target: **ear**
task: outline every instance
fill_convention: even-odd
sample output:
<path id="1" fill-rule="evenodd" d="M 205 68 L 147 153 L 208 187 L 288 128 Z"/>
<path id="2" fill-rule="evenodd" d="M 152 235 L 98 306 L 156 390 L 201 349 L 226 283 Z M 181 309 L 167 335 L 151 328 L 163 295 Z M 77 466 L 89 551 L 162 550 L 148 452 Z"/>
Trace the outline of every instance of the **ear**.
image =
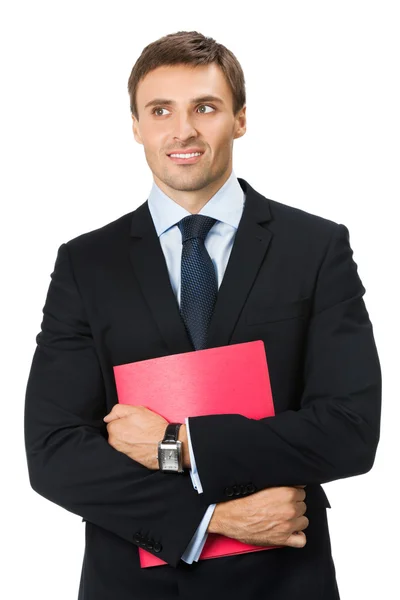
<path id="1" fill-rule="evenodd" d="M 243 107 L 236 118 L 236 122 L 234 139 L 240 138 L 241 137 L 245 134 L 246 130 L 246 105 L 243 106 Z"/>
<path id="2" fill-rule="evenodd" d="M 139 127 L 139 123 L 138 121 L 133 114 L 131 116 L 133 121 L 132 128 L 134 136 L 135 139 L 138 143 L 143 145 L 143 142 L 140 134 Z"/>

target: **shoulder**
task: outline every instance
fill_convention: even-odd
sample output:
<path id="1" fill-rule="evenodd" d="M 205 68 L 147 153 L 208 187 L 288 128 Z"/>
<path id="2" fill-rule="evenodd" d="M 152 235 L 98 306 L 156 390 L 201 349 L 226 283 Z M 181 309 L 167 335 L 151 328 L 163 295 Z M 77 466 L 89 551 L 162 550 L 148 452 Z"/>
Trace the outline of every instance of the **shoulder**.
<path id="1" fill-rule="evenodd" d="M 247 181 L 242 178 L 238 178 L 242 188 L 249 197 L 254 205 L 257 215 L 267 216 L 266 217 L 264 226 L 274 233 L 290 236 L 297 240 L 306 239 L 310 236 L 318 238 L 323 238 L 330 237 L 341 228 L 342 225 L 330 219 L 294 206 L 289 203 L 285 203 L 266 196 L 251 186 Z"/>
<path id="2" fill-rule="evenodd" d="M 134 211 L 131 211 L 104 225 L 81 234 L 68 240 L 65 245 L 71 258 L 80 261 L 90 261 L 88 262 L 103 260 L 108 256 L 109 258 L 121 249 L 121 246 L 128 243 L 131 224 Z"/>
<path id="3" fill-rule="evenodd" d="M 92 230 L 83 233 L 69 240 L 67 244 L 72 247 L 79 247 L 79 246 L 103 243 L 108 240 L 120 236 L 118 234 L 129 233 L 130 223 L 131 225 L 132 216 L 134 211 L 132 211 L 104 225 Z"/>
<path id="4" fill-rule="evenodd" d="M 274 200 L 268 199 L 272 217 L 272 222 L 276 222 L 276 227 L 286 227 L 293 231 L 307 234 L 311 232 L 320 232 L 324 234 L 328 233 L 332 234 L 337 228 L 339 223 L 327 218 L 287 204 Z"/>
<path id="5" fill-rule="evenodd" d="M 333 220 L 275 200 L 267 199 L 269 204 L 271 215 L 271 219 L 266 225 L 269 230 L 288 246 L 299 251 L 303 250 L 318 255 L 324 255 L 331 244 L 336 237 L 343 238 L 347 244 L 349 237 L 349 232 L 346 226 Z"/>

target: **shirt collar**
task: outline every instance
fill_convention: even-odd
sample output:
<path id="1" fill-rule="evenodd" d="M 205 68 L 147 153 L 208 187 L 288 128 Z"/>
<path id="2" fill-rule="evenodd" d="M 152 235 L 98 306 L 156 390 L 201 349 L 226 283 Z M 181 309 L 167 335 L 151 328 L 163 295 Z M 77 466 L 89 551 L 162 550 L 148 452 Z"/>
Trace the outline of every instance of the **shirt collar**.
<path id="1" fill-rule="evenodd" d="M 198 214 L 208 216 L 237 228 L 242 215 L 245 198 L 243 191 L 232 169 L 231 175 L 221 188 L 214 194 L 201 210 Z M 173 200 L 162 191 L 154 181 L 148 199 L 148 205 L 158 237 L 186 216 L 192 214 Z"/>

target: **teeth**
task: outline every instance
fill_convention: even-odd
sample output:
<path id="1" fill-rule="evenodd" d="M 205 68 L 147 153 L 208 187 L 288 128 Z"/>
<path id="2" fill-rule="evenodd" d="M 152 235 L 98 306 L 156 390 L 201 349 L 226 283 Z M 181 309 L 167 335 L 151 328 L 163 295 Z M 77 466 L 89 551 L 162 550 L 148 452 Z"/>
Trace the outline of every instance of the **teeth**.
<path id="1" fill-rule="evenodd" d="M 173 157 L 184 158 L 189 158 L 201 155 L 200 151 L 195 153 L 187 154 L 172 154 L 169 156 Z"/>

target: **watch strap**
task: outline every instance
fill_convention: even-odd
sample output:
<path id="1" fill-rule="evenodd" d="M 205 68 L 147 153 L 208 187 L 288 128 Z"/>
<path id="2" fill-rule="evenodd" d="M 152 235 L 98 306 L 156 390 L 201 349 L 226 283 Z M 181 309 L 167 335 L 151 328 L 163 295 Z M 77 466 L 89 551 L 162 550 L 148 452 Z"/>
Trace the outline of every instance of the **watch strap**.
<path id="1" fill-rule="evenodd" d="M 178 440 L 179 430 L 182 424 L 180 423 L 169 423 L 167 427 L 166 428 L 164 437 L 163 442 L 169 442 L 167 441 L 175 442 Z"/>

